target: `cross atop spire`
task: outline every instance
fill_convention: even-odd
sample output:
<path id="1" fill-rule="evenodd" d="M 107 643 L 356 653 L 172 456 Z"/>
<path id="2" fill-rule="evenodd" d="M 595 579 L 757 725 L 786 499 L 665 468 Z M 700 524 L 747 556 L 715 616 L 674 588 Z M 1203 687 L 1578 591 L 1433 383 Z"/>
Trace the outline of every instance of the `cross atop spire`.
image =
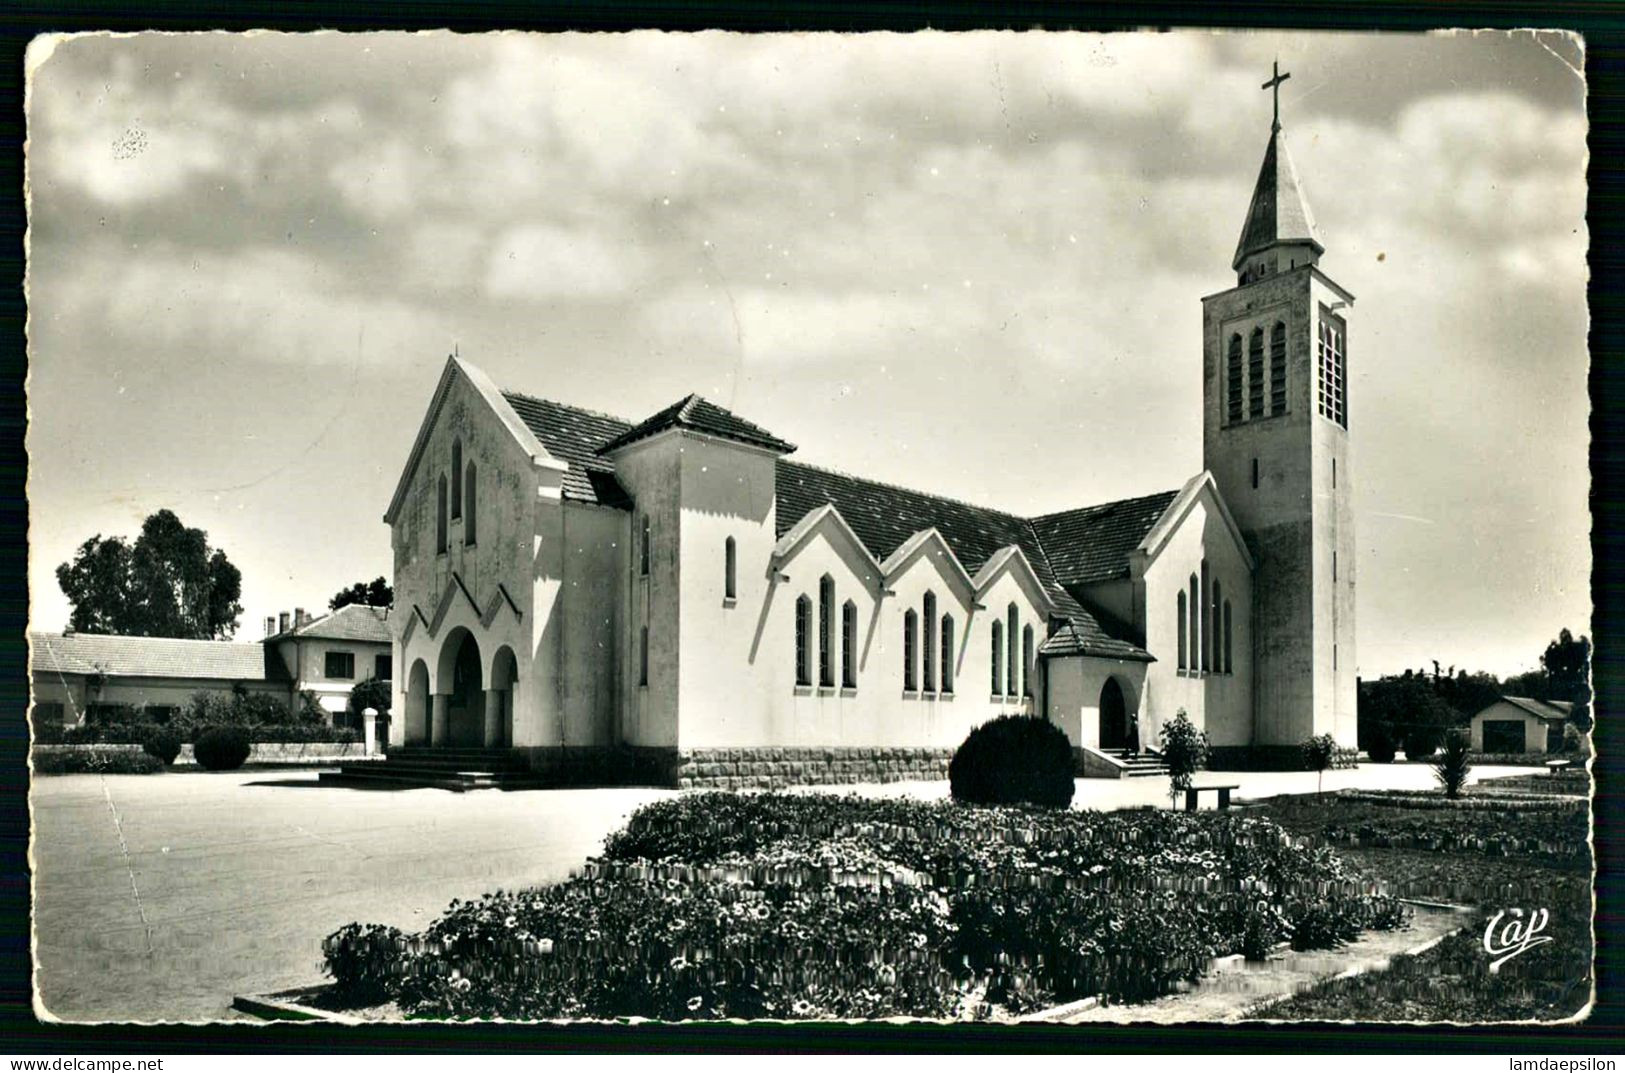
<path id="1" fill-rule="evenodd" d="M 1280 131 L 1279 110 L 1279 90 L 1280 84 L 1291 77 L 1290 73 L 1280 73 L 1278 58 L 1273 64 L 1273 77 L 1261 85 L 1261 89 L 1273 89 L 1273 108 L 1272 131 Z"/>

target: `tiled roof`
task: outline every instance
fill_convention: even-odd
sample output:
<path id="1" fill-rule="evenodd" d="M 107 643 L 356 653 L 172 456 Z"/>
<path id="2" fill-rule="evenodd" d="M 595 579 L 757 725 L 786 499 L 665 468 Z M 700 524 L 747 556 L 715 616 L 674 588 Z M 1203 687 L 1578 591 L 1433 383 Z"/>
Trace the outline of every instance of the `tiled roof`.
<path id="1" fill-rule="evenodd" d="M 1531 698 L 1508 696 L 1503 696 L 1501 699 L 1545 720 L 1556 720 L 1568 718 L 1572 710 L 1572 702 L 1544 701 Z"/>
<path id="2" fill-rule="evenodd" d="M 1080 585 L 1129 576 L 1128 556 L 1147 535 L 1177 495 L 1177 490 L 1041 516 L 1031 521 L 1037 537 L 1047 551 L 1057 579 L 1064 586 Z"/>
<path id="3" fill-rule="evenodd" d="M 98 672 L 111 676 L 173 678 L 198 678 L 237 681 L 287 681 L 287 672 L 273 650 L 262 643 L 246 643 L 74 633 L 67 635 L 31 631 L 34 674 L 89 674 Z"/>
<path id="4" fill-rule="evenodd" d="M 1087 654 L 1134 659 L 1149 659 L 1147 652 L 1126 637 L 1112 637 L 1089 611 L 1069 594 L 1054 575 L 1047 550 L 1028 521 L 1008 513 L 780 459 L 776 475 L 778 537 L 799 519 L 825 503 L 832 503 L 875 558 L 882 560 L 917 531 L 935 527 L 968 572 L 974 575 L 995 551 L 1012 544 L 1021 548 L 1060 615 L 1074 623 L 1078 644 L 1087 646 Z"/>
<path id="5" fill-rule="evenodd" d="M 565 496 L 578 501 L 616 507 L 627 507 L 631 500 L 615 478 L 613 462 L 596 454 L 599 448 L 630 430 L 631 424 L 614 417 L 504 390 L 503 397 L 550 454 L 569 465 L 563 483 Z"/>
<path id="6" fill-rule="evenodd" d="M 274 639 L 304 638 L 384 643 L 390 643 L 392 639 L 387 623 L 389 609 L 352 604 L 277 635 Z"/>
<path id="7" fill-rule="evenodd" d="M 881 561 L 918 530 L 937 528 L 966 571 L 974 575 L 995 551 L 1013 544 L 1022 549 L 1060 617 L 1071 620 L 1073 653 L 1143 660 L 1153 658 L 1120 629 L 1108 629 L 1069 593 L 1051 563 L 1058 554 L 1071 565 L 1085 558 L 1098 565 L 1121 559 L 1121 573 L 1127 574 L 1126 556 L 1171 501 L 1174 492 L 1039 518 L 1052 522 L 1047 537 L 1034 522 L 1007 513 L 782 459 L 776 460 L 777 538 L 809 512 L 832 502 L 873 556 Z M 566 498 L 625 508 L 630 500 L 615 478 L 613 463 L 599 452 L 618 440 L 630 443 L 631 425 L 614 417 L 508 391 L 504 397 L 551 454 L 570 465 L 563 484 Z M 1066 519 L 1093 511 L 1104 519 L 1129 502 L 1145 504 L 1122 515 L 1133 521 L 1149 514 L 1143 528 L 1125 547 L 1121 545 L 1132 525 L 1099 526 L 1100 536 L 1112 539 L 1112 549 L 1090 557 L 1067 546 L 1076 538 Z M 791 446 L 717 407 L 717 411 L 790 450 Z M 1161 500 L 1161 508 L 1152 513 L 1150 501 Z M 1076 568 L 1068 576 L 1085 576 Z M 1084 526 L 1086 537 L 1097 531 Z"/>
<path id="8" fill-rule="evenodd" d="M 597 450 L 600 455 L 672 428 L 683 428 L 783 453 L 794 452 L 795 446 L 775 436 L 766 430 L 695 394 L 691 394 L 653 415 L 608 442 Z"/>

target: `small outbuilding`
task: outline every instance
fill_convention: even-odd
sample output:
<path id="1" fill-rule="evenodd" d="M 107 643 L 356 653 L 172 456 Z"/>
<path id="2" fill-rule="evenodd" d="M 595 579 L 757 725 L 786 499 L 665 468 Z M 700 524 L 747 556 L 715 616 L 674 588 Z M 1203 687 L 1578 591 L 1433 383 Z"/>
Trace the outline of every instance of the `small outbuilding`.
<path id="1" fill-rule="evenodd" d="M 1546 701 L 1522 697 L 1505 696 L 1473 715 L 1471 722 L 1472 749 L 1491 754 L 1513 754 L 1537 752 L 1556 752 L 1561 750 L 1566 726 L 1572 707 L 1570 702 Z"/>

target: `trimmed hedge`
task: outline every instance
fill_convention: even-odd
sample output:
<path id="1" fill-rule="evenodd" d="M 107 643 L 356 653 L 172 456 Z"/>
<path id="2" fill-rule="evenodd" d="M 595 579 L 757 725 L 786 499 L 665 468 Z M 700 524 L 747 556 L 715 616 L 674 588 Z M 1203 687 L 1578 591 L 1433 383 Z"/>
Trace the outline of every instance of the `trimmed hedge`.
<path id="1" fill-rule="evenodd" d="M 1409 912 L 1394 899 L 1375 894 L 1329 850 L 1310 848 L 1271 823 L 1230 813 L 1120 812 L 968 808 L 957 804 L 817 795 L 703 793 L 646 805 L 607 844 L 603 857 L 563 884 L 454 903 L 440 919 L 415 936 L 355 924 L 328 936 L 327 965 L 341 990 L 395 999 L 409 1016 L 462 1018 L 653 1017 L 965 1017 L 987 1002 L 1015 1013 L 1097 993 L 1117 1002 L 1151 999 L 1201 976 L 1214 956 L 1264 948 L 1279 936 L 1302 948 L 1338 945 L 1363 929 L 1404 927 Z"/>
<path id="2" fill-rule="evenodd" d="M 251 724 L 240 727 L 254 743 L 276 744 L 287 743 L 356 743 L 360 737 L 354 729 L 304 724 Z M 100 744 L 143 744 L 155 728 L 153 724 L 123 723 L 97 726 L 81 725 L 66 728 L 58 737 L 58 743 L 77 745 Z M 183 743 L 192 743 L 203 728 L 184 724 L 165 727 L 178 735 Z"/>
<path id="3" fill-rule="evenodd" d="M 1006 714 L 974 728 L 954 753 L 948 769 L 952 799 L 969 804 L 994 805 L 1028 804 L 1060 808 L 1068 807 L 1074 795 L 1074 759 L 1070 741 L 1061 729 L 1044 718 Z"/>
<path id="4" fill-rule="evenodd" d="M 143 751 L 157 758 L 167 766 L 174 763 L 180 752 L 183 744 L 179 734 L 167 728 L 157 728 L 149 731 L 142 743 Z"/>
<path id="5" fill-rule="evenodd" d="M 246 762 L 251 752 L 251 743 L 248 735 L 241 727 L 211 727 L 198 735 L 194 745 L 194 758 L 201 767 L 211 771 L 226 771 L 238 769 Z"/>
<path id="6" fill-rule="evenodd" d="M 31 754 L 34 773 L 42 775 L 88 774 L 155 774 L 165 771 L 164 761 L 143 751 L 124 748 L 99 748 L 35 746 Z"/>

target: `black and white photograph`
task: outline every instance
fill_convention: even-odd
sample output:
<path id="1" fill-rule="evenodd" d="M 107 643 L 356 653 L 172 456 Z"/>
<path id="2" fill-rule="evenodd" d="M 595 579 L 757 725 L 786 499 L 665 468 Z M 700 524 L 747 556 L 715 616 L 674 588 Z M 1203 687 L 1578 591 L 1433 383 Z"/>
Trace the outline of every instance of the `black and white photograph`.
<path id="1" fill-rule="evenodd" d="M 33 39 L 26 68 L 29 793 L 34 1016 L 71 1025 L 476 1022 L 881 1022 L 1064 1026 L 1311 1022 L 1575 1025 L 1595 1004 L 1586 41 L 1569 30 L 1373 32 L 62 33 Z"/>

